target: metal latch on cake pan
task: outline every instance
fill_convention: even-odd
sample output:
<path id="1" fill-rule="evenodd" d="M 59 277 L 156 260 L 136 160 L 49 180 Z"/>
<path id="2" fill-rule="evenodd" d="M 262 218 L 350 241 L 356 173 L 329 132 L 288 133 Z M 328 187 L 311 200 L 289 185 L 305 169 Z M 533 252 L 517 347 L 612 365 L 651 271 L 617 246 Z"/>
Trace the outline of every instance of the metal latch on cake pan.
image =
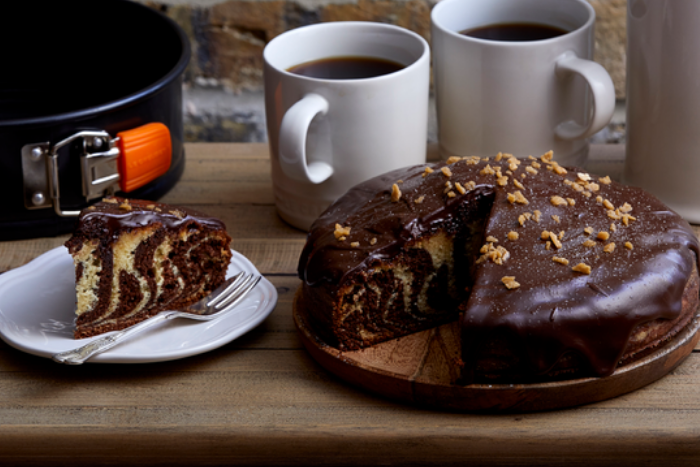
<path id="1" fill-rule="evenodd" d="M 60 202 L 59 162 L 59 150 L 75 142 L 82 142 L 81 166 L 82 182 L 82 193 L 86 201 L 112 194 L 118 190 L 126 193 L 135 190 L 167 172 L 170 166 L 172 155 L 170 133 L 167 127 L 160 123 L 150 123 L 140 127 L 118 133 L 114 139 L 106 131 L 81 131 L 66 138 L 53 145 L 49 142 L 28 144 L 22 147 L 22 164 L 24 187 L 24 204 L 26 209 L 34 210 L 53 207 L 57 215 L 64 217 L 77 216 L 81 211 L 62 210 Z"/>

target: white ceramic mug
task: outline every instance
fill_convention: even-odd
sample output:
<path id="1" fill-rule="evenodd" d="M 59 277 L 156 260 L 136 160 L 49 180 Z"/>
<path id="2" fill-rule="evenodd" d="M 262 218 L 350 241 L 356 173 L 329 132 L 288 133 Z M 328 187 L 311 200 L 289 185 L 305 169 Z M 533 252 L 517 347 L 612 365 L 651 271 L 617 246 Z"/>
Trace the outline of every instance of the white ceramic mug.
<path id="1" fill-rule="evenodd" d="M 538 156 L 552 149 L 557 161 L 563 165 L 581 165 L 587 157 L 588 145 L 586 138 L 605 127 L 612 117 L 615 104 L 615 94 L 612 80 L 603 67 L 592 61 L 594 45 L 593 31 L 595 12 L 585 0 L 442 0 L 431 13 L 432 32 L 433 68 L 438 120 L 438 136 L 442 156 L 492 156 L 500 152 L 511 153 L 519 157 Z M 466 36 L 460 32 L 490 25 L 518 23 L 543 24 L 565 30 L 566 34 L 543 40 L 514 42 L 487 40 Z"/>
<path id="2" fill-rule="evenodd" d="M 403 28 L 379 23 L 361 22 L 336 22 L 318 24 L 289 31 L 273 39 L 264 49 L 266 114 L 274 194 L 278 213 L 287 223 L 306 230 L 327 207 L 351 187 L 376 175 L 398 168 L 425 162 L 426 157 L 430 55 L 428 43 L 417 34 Z M 394 73 L 363 79 L 319 79 L 291 73 L 290 68 L 304 63 L 335 57 L 368 57 L 389 60 L 405 66 Z"/>
<path id="3" fill-rule="evenodd" d="M 700 143 L 700 55 L 700 3 L 696 0 L 629 0 L 628 6 L 626 157 L 623 182 L 642 187 L 652 193 L 690 222 L 700 223 Z"/>

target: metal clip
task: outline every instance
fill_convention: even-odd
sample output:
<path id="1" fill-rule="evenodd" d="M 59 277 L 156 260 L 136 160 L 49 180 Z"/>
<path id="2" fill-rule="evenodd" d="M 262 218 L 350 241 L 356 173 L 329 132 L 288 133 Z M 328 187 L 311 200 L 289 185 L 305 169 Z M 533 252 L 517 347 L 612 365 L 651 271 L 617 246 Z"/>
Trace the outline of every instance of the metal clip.
<path id="1" fill-rule="evenodd" d="M 121 153 L 117 146 L 118 138 L 112 139 L 109 134 L 103 131 L 82 131 L 68 137 L 52 146 L 48 142 L 25 145 L 22 149 L 22 163 L 24 183 L 24 198 L 25 208 L 32 210 L 53 207 L 57 215 L 64 217 L 78 216 L 80 211 L 64 211 L 60 204 L 59 170 L 58 166 L 59 150 L 78 139 L 82 139 L 81 171 L 82 175 L 82 192 L 86 201 L 115 193 L 120 177 L 117 167 L 117 159 Z"/>

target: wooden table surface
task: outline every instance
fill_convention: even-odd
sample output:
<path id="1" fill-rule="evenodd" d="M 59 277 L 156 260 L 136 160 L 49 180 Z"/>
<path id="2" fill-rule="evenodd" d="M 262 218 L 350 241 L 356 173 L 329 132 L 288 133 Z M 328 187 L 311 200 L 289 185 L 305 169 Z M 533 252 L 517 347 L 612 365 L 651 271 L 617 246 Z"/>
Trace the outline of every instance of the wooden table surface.
<path id="1" fill-rule="evenodd" d="M 700 348 L 667 377 L 639 391 L 597 404 L 559 411 L 513 415 L 481 415 L 446 413 L 401 405 L 355 389 L 323 370 L 303 349 L 292 322 L 291 309 L 293 295 L 300 282 L 294 271 L 306 234 L 285 225 L 275 214 L 266 144 L 188 144 L 186 174 L 162 201 L 194 207 L 223 219 L 234 239 L 233 247 L 250 259 L 278 289 L 279 303 L 270 317 L 254 330 L 230 344 L 205 354 L 167 363 L 125 365 L 93 364 L 71 367 L 20 352 L 0 341 L 0 465 L 110 464 L 207 465 L 376 465 L 380 464 L 501 465 L 700 465 Z M 15 268 L 65 241 L 68 236 L 0 243 L 0 272 Z M 596 173 L 620 174 L 622 146 L 593 146 L 588 169 Z"/>

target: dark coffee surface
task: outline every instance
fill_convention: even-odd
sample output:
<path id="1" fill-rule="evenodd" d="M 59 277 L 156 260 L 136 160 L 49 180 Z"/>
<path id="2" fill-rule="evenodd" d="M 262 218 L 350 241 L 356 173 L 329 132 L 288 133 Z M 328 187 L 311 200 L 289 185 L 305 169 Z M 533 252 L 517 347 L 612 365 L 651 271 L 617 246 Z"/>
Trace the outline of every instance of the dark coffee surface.
<path id="1" fill-rule="evenodd" d="M 325 59 L 307 62 L 290 68 L 287 70 L 292 73 L 304 76 L 323 79 L 362 79 L 380 76 L 392 73 L 401 70 L 404 66 L 398 63 L 384 59 L 368 57 L 334 57 Z"/>
<path id="2" fill-rule="evenodd" d="M 524 160 L 514 171 L 505 159 L 497 163 L 493 159 L 470 165 L 464 160 L 448 165 L 442 163 L 427 165 L 435 171 L 424 176 L 425 165 L 393 171 L 356 186 L 330 207 L 313 225 L 300 259 L 299 274 L 308 289 L 318 288 L 324 296 L 333 296 L 333 290 L 377 259 L 388 261 L 411 242 L 437 229 L 454 216 L 461 203 L 492 195 L 493 204 L 487 220 L 485 236 L 493 236 L 509 253 L 502 265 L 488 260 L 478 266 L 473 288 L 464 308 L 463 342 L 478 348 L 484 336 L 501 329 L 520 339 L 530 365 L 540 373 L 547 372 L 567 350 L 579 351 L 598 375 L 611 375 L 622 355 L 631 333 L 638 325 L 660 318 L 674 319 L 681 314 L 683 290 L 697 260 L 698 241 L 687 222 L 644 190 L 613 183 L 606 184 L 591 175 L 589 189 L 573 189 L 589 175 L 574 167 L 561 175 L 546 169 L 553 166 L 544 161 Z M 542 238 L 543 232 L 561 233 L 560 248 Z M 628 202 L 634 220 L 613 219 Z M 334 235 L 336 224 L 352 229 L 342 242 Z M 511 275 L 521 286 L 508 290 L 502 280 Z M 391 200 L 392 183 L 400 187 L 401 197 L 397 202 Z M 489 166 L 509 179 L 500 187 Z M 466 186 L 470 180 L 476 185 L 463 193 L 445 184 Z M 591 267 L 589 275 L 571 269 L 582 262 Z M 552 197 L 571 198 L 565 205 L 555 205 Z M 507 199 L 518 190 L 526 203 Z M 553 257 L 568 259 L 568 265 L 557 263 Z M 509 240 L 509 231 L 518 233 L 518 240 Z M 597 238 L 600 231 L 611 236 L 606 240 Z M 604 247 L 615 242 L 614 251 L 606 252 Z M 521 223 L 520 215 L 532 215 Z M 531 214 L 540 210 L 539 221 Z M 450 177 L 440 170 L 449 167 Z M 583 230 L 592 227 L 590 235 Z"/>
<path id="3" fill-rule="evenodd" d="M 463 31 L 459 33 L 471 37 L 488 40 L 516 42 L 523 41 L 535 41 L 548 39 L 560 36 L 569 32 L 560 28 L 544 24 L 526 23 L 503 23 L 499 24 L 489 25 Z"/>

